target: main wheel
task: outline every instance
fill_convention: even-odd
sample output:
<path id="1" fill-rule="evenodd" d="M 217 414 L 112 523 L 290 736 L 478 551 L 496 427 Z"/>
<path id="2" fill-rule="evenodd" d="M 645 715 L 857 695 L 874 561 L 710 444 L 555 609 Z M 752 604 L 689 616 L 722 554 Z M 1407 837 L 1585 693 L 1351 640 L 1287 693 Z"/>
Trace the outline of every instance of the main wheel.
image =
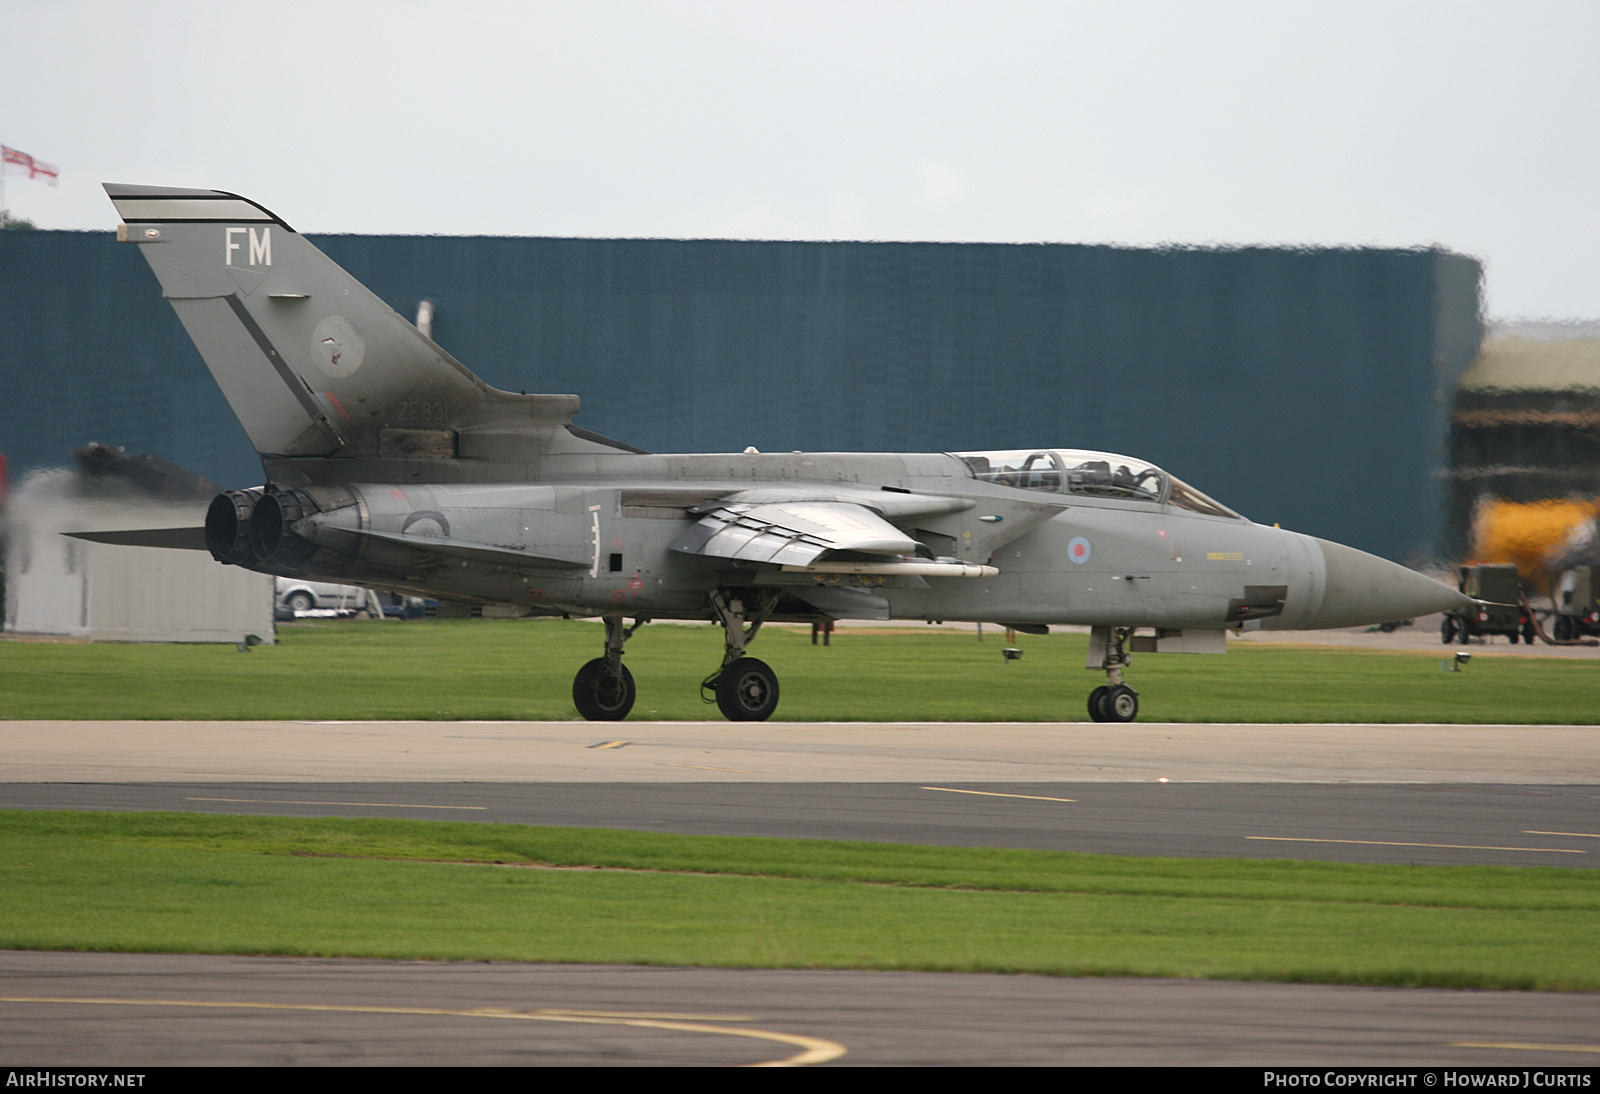
<path id="1" fill-rule="evenodd" d="M 308 592 L 302 590 L 292 593 L 286 600 L 286 605 L 289 609 L 297 614 L 312 611 L 315 607 L 314 597 Z"/>
<path id="2" fill-rule="evenodd" d="M 734 721 L 763 721 L 768 719 L 775 710 L 779 699 L 779 686 L 775 673 L 767 664 L 758 659 L 743 656 L 724 666 L 716 681 L 715 688 L 718 707 L 727 719 Z"/>
<path id="3" fill-rule="evenodd" d="M 1139 706 L 1137 693 L 1126 685 L 1118 685 L 1109 691 L 1102 704 L 1102 708 L 1105 715 L 1103 720 L 1111 722 L 1131 722 L 1135 720 Z"/>
<path id="4" fill-rule="evenodd" d="M 1455 637 L 1456 631 L 1456 622 L 1453 616 L 1446 614 L 1441 624 L 1441 640 L 1442 644 L 1448 645 L 1452 643 Z"/>
<path id="5" fill-rule="evenodd" d="M 1522 634 L 1523 640 L 1525 644 L 1531 646 L 1535 644 L 1537 633 L 1534 623 L 1530 622 L 1523 625 Z"/>
<path id="6" fill-rule="evenodd" d="M 1568 641 L 1574 637 L 1574 630 L 1572 618 L 1565 615 L 1556 616 L 1554 627 L 1554 637 L 1559 641 Z"/>
<path id="7" fill-rule="evenodd" d="M 1103 685 L 1096 688 L 1090 693 L 1087 704 L 1088 713 L 1091 720 L 1095 722 L 1103 722 L 1108 720 L 1103 707 L 1104 702 L 1111 689 Z"/>
<path id="8" fill-rule="evenodd" d="M 586 720 L 605 721 L 619 721 L 627 716 L 635 702 L 636 692 L 634 680 L 626 666 L 618 664 L 616 673 L 611 670 L 604 658 L 597 658 L 582 666 L 573 680 L 573 701 L 578 711 Z"/>

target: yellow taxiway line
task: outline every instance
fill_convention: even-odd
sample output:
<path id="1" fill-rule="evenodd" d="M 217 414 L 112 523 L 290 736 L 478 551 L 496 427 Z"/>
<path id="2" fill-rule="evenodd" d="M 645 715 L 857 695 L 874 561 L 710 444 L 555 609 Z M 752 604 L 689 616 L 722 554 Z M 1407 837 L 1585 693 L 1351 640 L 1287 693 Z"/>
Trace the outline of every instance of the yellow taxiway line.
<path id="1" fill-rule="evenodd" d="M 846 1047 L 824 1039 L 764 1030 L 733 1028 L 682 1019 L 745 1020 L 740 1016 L 694 1015 L 663 1015 L 635 1012 L 578 1011 L 554 1009 L 523 1011 L 493 1008 L 458 1009 L 413 1007 L 146 999 L 71 997 L 20 997 L 0 996 L 0 1002 L 132 1006 L 147 1006 L 410 1015 L 451 1016 L 629 1026 L 726 1035 L 774 1041 L 796 1046 L 803 1050 L 792 1056 L 745 1065 L 759 1067 L 791 1067 L 826 1062 L 846 1055 Z"/>
<path id="2" fill-rule="evenodd" d="M 981 791 L 931 786 L 923 786 L 919 788 L 926 790 L 999 797 L 1060 802 L 1076 802 L 1076 799 L 1007 793 Z"/>
<path id="3" fill-rule="evenodd" d="M 1512 1050 L 1555 1051 L 1594 1053 L 1600 1053 L 1600 1045 L 1585 1045 L 1550 1043 L 1492 1042 L 1451 1042 L 1450 1047 L 1499 1049 Z"/>

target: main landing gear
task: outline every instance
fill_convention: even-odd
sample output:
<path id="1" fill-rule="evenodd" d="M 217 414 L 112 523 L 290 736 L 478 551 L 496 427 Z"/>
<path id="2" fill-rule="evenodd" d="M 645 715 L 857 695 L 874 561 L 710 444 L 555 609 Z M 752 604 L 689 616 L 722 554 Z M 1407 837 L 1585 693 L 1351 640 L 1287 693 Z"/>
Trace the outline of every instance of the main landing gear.
<path id="1" fill-rule="evenodd" d="M 1122 681 L 1122 670 L 1132 662 L 1126 647 L 1133 634 L 1133 628 L 1093 627 L 1091 633 L 1090 655 L 1085 667 L 1106 671 L 1108 684 L 1095 688 L 1090 694 L 1087 705 L 1090 719 L 1096 722 L 1133 722 L 1137 716 L 1139 705 L 1137 693 Z"/>
<path id="2" fill-rule="evenodd" d="M 716 589 L 711 595 L 711 601 L 726 635 L 725 653 L 722 666 L 701 683 L 702 697 L 708 702 L 715 701 L 724 716 L 732 721 L 766 721 L 775 710 L 779 699 L 779 687 L 775 672 L 764 662 L 745 655 L 745 646 L 754 639 L 762 623 L 778 601 L 777 591 L 749 591 L 742 595 Z"/>
<path id="3" fill-rule="evenodd" d="M 765 721 L 776 710 L 780 694 L 776 674 L 765 662 L 745 655 L 745 650 L 780 599 L 774 590 L 717 590 L 711 593 L 711 604 L 726 634 L 723 664 L 700 684 L 706 703 L 715 702 L 725 717 L 733 721 Z M 621 662 L 624 644 L 649 617 L 637 617 L 632 627 L 626 627 L 622 616 L 608 616 L 603 619 L 606 629 L 605 656 L 587 662 L 577 673 L 573 683 L 573 701 L 580 715 L 588 721 L 621 721 L 635 705 L 636 689 L 631 673 Z"/>
<path id="4" fill-rule="evenodd" d="M 632 676 L 621 660 L 625 640 L 647 621 L 647 617 L 637 618 L 632 628 L 625 628 L 622 616 L 606 616 L 603 621 L 606 629 L 605 656 L 587 662 L 577 673 L 573 685 L 573 701 L 578 711 L 586 720 L 619 721 L 627 716 L 635 702 L 636 690 Z"/>

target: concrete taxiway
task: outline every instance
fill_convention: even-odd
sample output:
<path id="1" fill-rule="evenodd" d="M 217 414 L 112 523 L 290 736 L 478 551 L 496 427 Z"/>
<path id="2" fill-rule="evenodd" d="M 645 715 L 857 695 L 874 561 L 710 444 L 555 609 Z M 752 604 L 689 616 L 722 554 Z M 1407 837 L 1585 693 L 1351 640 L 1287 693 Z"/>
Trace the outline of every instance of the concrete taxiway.
<path id="1" fill-rule="evenodd" d="M 351 961 L 187 955 L 64 954 L 0 952 L 0 1041 L 7 1057 L 33 1066 L 292 1065 L 748 1065 L 765 1063 L 867 1065 L 1146 1065 L 1498 1067 L 1561 1069 L 1592 1066 L 1600 1041 L 1600 994 L 1496 993 L 1168 980 L 1082 979 L 974 974 Z"/>
<path id="2" fill-rule="evenodd" d="M 0 721 L 0 782 L 456 781 L 551 782 L 768 782 L 1085 781 L 1465 783 L 1600 784 L 1600 726 L 1571 726 L 1002 723 L 456 722 L 302 722 Z"/>
<path id="3" fill-rule="evenodd" d="M 363 722 L 0 722 L 0 807 L 211 811 L 278 814 L 423 817 L 722 834 L 1054 849 L 1126 854 L 1293 858 L 1449 864 L 1600 865 L 1600 726 L 1062 724 L 1016 723 L 628 723 Z"/>
<path id="4" fill-rule="evenodd" d="M 0 722 L 0 807 L 179 810 L 301 815 L 398 816 L 1174 855 L 1209 855 L 1391 862 L 1593 866 L 1600 857 L 1600 726 L 959 724 Z M 1309 985 L 1061 979 L 1015 976 L 324 961 L 202 956 L 0 953 L 0 1050 L 31 1065 L 149 1066 L 189 1063 L 945 1063 L 1501 1066 L 1558 1068 L 1591 1065 L 1600 1049 L 1600 995 L 1384 990 Z"/>

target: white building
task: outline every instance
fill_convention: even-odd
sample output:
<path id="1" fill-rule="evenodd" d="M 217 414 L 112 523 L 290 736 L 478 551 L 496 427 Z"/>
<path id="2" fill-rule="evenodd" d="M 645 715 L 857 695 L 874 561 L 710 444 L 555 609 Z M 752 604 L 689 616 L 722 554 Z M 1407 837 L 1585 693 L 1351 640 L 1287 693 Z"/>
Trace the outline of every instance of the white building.
<path id="1" fill-rule="evenodd" d="M 70 538 L 65 532 L 201 526 L 206 503 L 157 501 L 122 488 L 87 482 L 68 470 L 32 473 L 10 493 L 0 517 L 0 539 L 4 552 L 4 630 L 12 633 L 75 636 L 101 641 L 138 641 L 244 643 L 250 635 L 265 643 L 275 642 L 273 577 L 219 564 L 205 551 L 109 545 Z"/>

